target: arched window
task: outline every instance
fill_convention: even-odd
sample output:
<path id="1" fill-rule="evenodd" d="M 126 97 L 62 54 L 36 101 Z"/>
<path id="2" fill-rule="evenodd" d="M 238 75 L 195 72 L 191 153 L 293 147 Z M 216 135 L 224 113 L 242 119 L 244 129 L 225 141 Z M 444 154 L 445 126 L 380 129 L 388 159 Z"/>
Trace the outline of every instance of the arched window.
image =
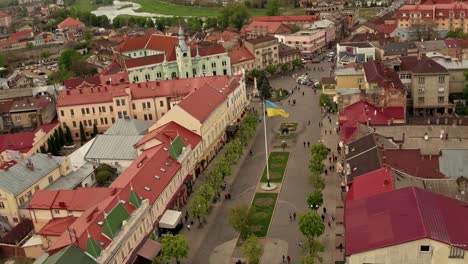
<path id="1" fill-rule="evenodd" d="M 176 72 L 172 72 L 171 76 L 172 78 L 176 78 L 177 76 Z"/>

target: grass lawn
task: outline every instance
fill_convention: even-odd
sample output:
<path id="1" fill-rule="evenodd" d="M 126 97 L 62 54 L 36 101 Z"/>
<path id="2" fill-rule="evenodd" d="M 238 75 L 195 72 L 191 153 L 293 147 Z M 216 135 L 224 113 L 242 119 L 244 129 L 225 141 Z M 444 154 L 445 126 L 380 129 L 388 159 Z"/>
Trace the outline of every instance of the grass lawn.
<path id="1" fill-rule="evenodd" d="M 216 8 L 188 6 L 178 5 L 171 4 L 166 2 L 155 0 L 133 0 L 133 2 L 140 4 L 142 7 L 137 11 L 144 12 L 168 15 L 178 16 L 211 17 L 220 15 L 221 8 Z M 298 9 L 288 8 L 282 8 L 281 11 L 285 14 L 304 14 L 303 9 L 297 8 Z M 266 10 L 264 9 L 249 9 L 251 16 L 266 16 Z"/>
<path id="2" fill-rule="evenodd" d="M 258 237 L 266 237 L 270 223 L 278 194 L 276 193 L 256 193 L 250 210 L 254 214 L 252 226 L 251 231 Z"/>
<path id="3" fill-rule="evenodd" d="M 73 8 L 74 8 L 80 11 L 85 12 L 89 12 L 93 11 L 97 9 L 97 6 L 90 0 L 76 0 L 73 6 Z"/>
<path id="4" fill-rule="evenodd" d="M 271 152 L 269 158 L 269 164 L 270 182 L 282 182 L 282 181 L 286 167 L 289 156 L 289 152 Z M 261 180 L 261 182 L 267 182 L 266 168 L 265 166 Z"/>

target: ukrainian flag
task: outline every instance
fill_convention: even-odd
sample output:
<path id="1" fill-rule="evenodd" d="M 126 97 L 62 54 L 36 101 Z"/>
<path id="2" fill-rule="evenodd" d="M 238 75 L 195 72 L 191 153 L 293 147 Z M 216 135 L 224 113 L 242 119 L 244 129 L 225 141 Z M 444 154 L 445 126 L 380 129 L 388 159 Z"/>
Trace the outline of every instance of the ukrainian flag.
<path id="1" fill-rule="evenodd" d="M 270 101 L 266 100 L 265 101 L 265 105 L 267 113 L 268 116 L 271 117 L 279 115 L 283 117 L 289 117 L 289 114 L 284 110 L 280 108 L 276 105 Z"/>

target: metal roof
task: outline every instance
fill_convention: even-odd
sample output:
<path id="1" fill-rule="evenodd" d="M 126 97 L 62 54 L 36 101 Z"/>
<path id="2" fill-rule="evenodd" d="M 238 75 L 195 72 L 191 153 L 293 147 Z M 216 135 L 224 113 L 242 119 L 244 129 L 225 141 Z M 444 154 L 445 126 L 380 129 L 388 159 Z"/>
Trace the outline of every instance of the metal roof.
<path id="1" fill-rule="evenodd" d="M 144 136 L 132 136 L 110 135 L 98 135 L 89 150 L 85 156 L 85 159 L 89 161 L 94 160 L 134 160 L 137 156 L 137 152 L 133 145 L 140 140 Z"/>
<path id="2" fill-rule="evenodd" d="M 441 150 L 442 155 L 439 158 L 439 166 L 440 170 L 445 176 L 450 177 L 468 176 L 468 150 L 464 149 L 445 149 Z"/>
<path id="3" fill-rule="evenodd" d="M 149 128 L 154 123 L 150 122 L 141 120 L 131 119 L 119 119 L 103 134 L 108 135 L 131 136 L 143 135 Z"/>
<path id="4" fill-rule="evenodd" d="M 88 162 L 84 164 L 78 169 L 79 170 L 74 171 L 66 176 L 58 179 L 46 188 L 48 190 L 69 190 L 74 189 L 95 170 L 92 163 Z"/>
<path id="5" fill-rule="evenodd" d="M 12 166 L 6 170 L 0 171 L 0 189 L 13 194 L 16 196 L 27 189 L 56 169 L 62 164 L 65 158 L 63 157 L 54 156 L 48 157 L 48 154 L 37 153 L 36 154 Z M 32 170 L 26 166 L 29 161 L 33 165 Z"/>

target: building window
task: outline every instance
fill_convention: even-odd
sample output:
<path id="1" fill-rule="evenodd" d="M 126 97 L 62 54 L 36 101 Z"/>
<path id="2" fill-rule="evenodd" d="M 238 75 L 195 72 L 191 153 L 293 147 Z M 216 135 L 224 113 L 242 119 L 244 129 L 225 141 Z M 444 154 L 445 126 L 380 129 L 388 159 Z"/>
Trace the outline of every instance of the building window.
<path id="1" fill-rule="evenodd" d="M 157 78 L 161 78 L 162 76 L 161 72 L 157 72 L 157 74 L 156 72 Z"/>
<path id="2" fill-rule="evenodd" d="M 424 102 L 424 97 L 418 97 L 418 102 L 419 104 L 423 104 Z"/>
<path id="3" fill-rule="evenodd" d="M 3 202 L 0 202 L 0 208 L 3 208 L 1 209 L 5 208 L 5 206 Z"/>
<path id="4" fill-rule="evenodd" d="M 145 102 L 142 102 L 142 108 L 145 109 L 146 109 L 146 105 Z"/>
<path id="5" fill-rule="evenodd" d="M 152 118 L 152 114 L 148 114 L 148 119 L 150 120 L 154 120 Z"/>
<path id="6" fill-rule="evenodd" d="M 150 102 L 146 102 L 146 106 L 149 110 L 151 107 L 151 106 Z"/>
<path id="7" fill-rule="evenodd" d="M 160 103 L 159 101 L 160 107 L 164 107 L 164 101 L 160 101 Z"/>
<path id="8" fill-rule="evenodd" d="M 132 104 L 132 109 L 135 110 L 136 108 L 135 104 L 133 102 Z"/>
<path id="9" fill-rule="evenodd" d="M 28 191 L 27 194 L 28 199 L 30 199 L 32 196 L 32 191 Z"/>
<path id="10" fill-rule="evenodd" d="M 438 99 L 438 103 L 444 103 L 444 101 L 445 97 L 443 96 L 439 96 Z"/>
<path id="11" fill-rule="evenodd" d="M 83 123 L 86 128 L 87 125 L 87 120 L 84 120 Z"/>
<path id="12" fill-rule="evenodd" d="M 144 119 L 146 122 L 147 118 L 147 114 L 144 114 Z"/>
<path id="13" fill-rule="evenodd" d="M 72 109 L 70 109 L 70 112 L 71 116 L 74 116 L 74 110 Z"/>
<path id="14" fill-rule="evenodd" d="M 79 133 L 75 133 L 75 137 L 79 138 L 77 137 L 79 137 Z"/>
<path id="15" fill-rule="evenodd" d="M 115 123 L 115 118 L 113 117 L 111 118 L 112 124 Z M 107 120 L 106 123 L 107 125 Z"/>
<path id="16" fill-rule="evenodd" d="M 124 106 L 125 106 L 125 100 L 123 98 L 121 101 L 121 105 Z"/>
<path id="17" fill-rule="evenodd" d="M 133 79 L 134 82 L 139 82 L 139 77 L 138 76 L 134 76 Z"/>
<path id="18" fill-rule="evenodd" d="M 150 74 L 148 73 L 145 74 L 145 79 L 146 81 L 150 80 Z"/>
<path id="19" fill-rule="evenodd" d="M 213 76 L 216 76 L 216 71 L 213 71 Z"/>
<path id="20" fill-rule="evenodd" d="M 90 114 L 89 108 L 86 108 L 86 114 Z"/>
<path id="21" fill-rule="evenodd" d="M 55 214 L 60 214 L 60 211 L 56 209 L 54 211 Z"/>
<path id="22" fill-rule="evenodd" d="M 205 64 L 202 64 L 202 70 L 205 70 L 206 68 Z"/>
<path id="23" fill-rule="evenodd" d="M 226 66 L 227 65 L 226 61 L 222 61 L 222 66 Z"/>
<path id="24" fill-rule="evenodd" d="M 227 75 L 227 69 L 224 69 L 223 71 L 223 75 Z"/>
<path id="25" fill-rule="evenodd" d="M 118 118 L 121 119 L 122 118 L 122 114 L 119 110 L 118 114 Z"/>
<path id="26" fill-rule="evenodd" d="M 455 258 L 464 259 L 464 249 L 461 247 L 453 245 L 451 245 L 450 248 L 449 258 Z"/>
<path id="27" fill-rule="evenodd" d="M 61 116 L 64 116 L 65 115 L 63 110 L 60 110 Z"/>
<path id="28" fill-rule="evenodd" d="M 421 245 L 420 248 L 420 252 L 430 252 L 430 246 L 428 245 Z"/>
<path id="29" fill-rule="evenodd" d="M 51 183 L 53 182 L 53 177 L 51 176 L 48 177 L 48 182 Z"/>
<path id="30" fill-rule="evenodd" d="M 196 77 L 197 73 L 196 69 L 193 69 L 192 71 L 194 77 L 195 75 Z"/>
<path id="31" fill-rule="evenodd" d="M 439 83 L 445 83 L 445 76 L 439 76 Z"/>
<path id="32" fill-rule="evenodd" d="M 77 126 L 76 121 L 72 121 L 72 124 L 75 129 Z"/>
<path id="33" fill-rule="evenodd" d="M 425 78 L 423 77 L 419 77 L 418 82 L 420 84 L 424 84 L 425 82 Z"/>
<path id="34" fill-rule="evenodd" d="M 421 86 L 418 90 L 420 94 L 423 94 L 424 92 L 424 88 L 422 87 Z"/>
<path id="35" fill-rule="evenodd" d="M 113 112 L 113 106 L 109 106 L 110 113 L 111 112 Z M 105 109 L 105 108 L 104 107 L 104 109 Z M 104 112 L 105 112 L 105 111 L 104 110 Z"/>
<path id="36" fill-rule="evenodd" d="M 22 205 L 25 201 L 24 197 L 20 197 L 19 200 L 19 204 Z"/>
<path id="37" fill-rule="evenodd" d="M 120 100 L 117 99 L 116 102 L 116 106 L 120 106 Z"/>
<path id="38" fill-rule="evenodd" d="M 177 77 L 177 76 L 176 72 L 172 72 L 171 77 L 172 79 L 173 77 L 173 79 Z"/>
<path id="39" fill-rule="evenodd" d="M 216 63 L 214 61 L 211 66 L 213 67 L 211 68 L 216 68 Z"/>

